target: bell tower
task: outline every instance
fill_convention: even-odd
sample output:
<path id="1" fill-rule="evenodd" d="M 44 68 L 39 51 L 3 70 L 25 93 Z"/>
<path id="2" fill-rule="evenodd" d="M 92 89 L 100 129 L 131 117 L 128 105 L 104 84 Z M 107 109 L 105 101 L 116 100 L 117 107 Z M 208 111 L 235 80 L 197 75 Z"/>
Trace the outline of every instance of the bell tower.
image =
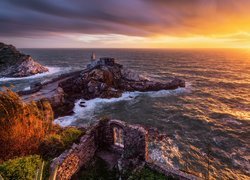
<path id="1" fill-rule="evenodd" d="M 96 59 L 95 53 L 93 52 L 92 51 L 91 60 L 91 61 L 95 61 Z"/>

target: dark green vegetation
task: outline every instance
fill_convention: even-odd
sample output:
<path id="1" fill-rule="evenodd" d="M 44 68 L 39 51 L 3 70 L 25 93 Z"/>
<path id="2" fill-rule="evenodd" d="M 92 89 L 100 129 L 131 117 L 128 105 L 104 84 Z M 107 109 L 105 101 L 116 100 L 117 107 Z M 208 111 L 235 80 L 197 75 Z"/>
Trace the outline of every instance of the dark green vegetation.
<path id="1" fill-rule="evenodd" d="M 79 173 L 74 176 L 73 179 L 74 180 L 82 179 L 87 180 L 119 180 L 120 175 L 122 179 L 135 180 L 176 180 L 178 179 L 171 177 L 173 176 L 166 176 L 147 167 L 146 166 L 139 170 L 135 172 L 133 172 L 132 173 L 133 169 L 128 170 L 120 174 L 117 168 L 109 169 L 106 163 L 106 162 L 99 158 L 95 158 L 95 159 L 92 163 L 88 168 L 82 168 Z"/>
<path id="2" fill-rule="evenodd" d="M 35 176 L 35 174 L 39 168 L 39 165 L 46 159 L 44 168 L 43 173 L 43 179 L 48 179 L 49 177 L 49 167 L 51 159 L 55 158 L 56 157 L 75 142 L 76 142 L 83 133 L 83 132 L 75 128 L 71 127 L 70 128 L 62 130 L 60 134 L 52 134 L 45 138 L 43 142 L 41 143 L 40 156 L 39 155 L 35 155 L 25 156 L 6 161 L 1 164 L 0 165 L 0 175 L 2 175 L 4 179 L 20 179 L 27 180 L 31 179 L 33 180 Z"/>
<path id="3" fill-rule="evenodd" d="M 79 138 L 83 133 L 83 131 L 73 127 L 65 128 L 55 125 L 52 122 L 54 118 L 52 109 L 49 102 L 44 100 L 38 102 L 24 103 L 18 95 L 10 90 L 0 92 L 0 146 L 1 144 L 0 153 L 0 174 L 5 179 L 33 179 L 36 172 L 39 168 L 39 164 L 44 160 L 46 160 L 44 170 L 44 177 L 49 177 L 48 173 L 50 160 L 57 156 L 79 139 Z"/>
<path id="4" fill-rule="evenodd" d="M 88 180 L 114 180 L 119 179 L 119 177 L 117 171 L 113 170 L 109 170 L 107 165 L 106 162 L 99 158 L 96 158 L 93 162 L 88 168 L 84 168 L 80 170 L 81 171 L 72 178 L 75 180 L 81 179 Z"/>
<path id="5" fill-rule="evenodd" d="M 1 71 L 10 66 L 13 65 L 17 64 L 21 62 L 21 59 L 24 55 L 17 51 L 15 47 L 11 45 L 7 45 L 3 43 L 0 42 L 0 71 Z"/>
<path id="6" fill-rule="evenodd" d="M 34 156 L 29 156 L 17 158 L 12 160 L 9 160 L 1 164 L 0 165 L 0 173 L 3 177 L 4 179 L 9 180 L 15 179 L 16 180 L 34 180 L 35 178 L 36 172 L 42 162 L 42 159 L 37 155 L 32 155 Z"/>
<path id="7" fill-rule="evenodd" d="M 140 171 L 139 171 L 135 173 L 130 176 L 129 180 L 176 180 L 176 178 L 174 178 L 171 176 L 165 176 L 165 175 L 150 169 L 147 167 L 142 168 Z"/>
<path id="8" fill-rule="evenodd" d="M 70 127 L 59 131 L 58 133 L 52 134 L 47 136 L 40 145 L 39 147 L 40 153 L 44 159 L 50 159 L 59 156 L 65 149 L 69 148 L 72 144 L 72 143 L 77 141 L 82 134 L 83 136 L 83 131 L 77 129 L 73 127 Z"/>

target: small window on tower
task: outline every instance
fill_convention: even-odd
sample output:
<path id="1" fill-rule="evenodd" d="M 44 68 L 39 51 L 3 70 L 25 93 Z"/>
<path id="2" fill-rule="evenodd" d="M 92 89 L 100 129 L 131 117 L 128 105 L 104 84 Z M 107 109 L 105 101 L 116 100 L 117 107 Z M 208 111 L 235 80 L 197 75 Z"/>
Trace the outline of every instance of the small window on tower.
<path id="1" fill-rule="evenodd" d="M 115 145 L 123 148 L 124 146 L 123 134 L 123 130 L 121 128 L 115 127 L 113 128 L 114 142 Z"/>

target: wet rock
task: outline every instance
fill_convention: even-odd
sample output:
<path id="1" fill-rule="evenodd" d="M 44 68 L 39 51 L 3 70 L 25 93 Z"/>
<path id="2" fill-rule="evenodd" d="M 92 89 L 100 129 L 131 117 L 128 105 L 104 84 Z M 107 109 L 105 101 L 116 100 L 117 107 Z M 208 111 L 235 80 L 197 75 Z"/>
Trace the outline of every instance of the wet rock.
<path id="1" fill-rule="evenodd" d="M 14 46 L 5 44 L 0 42 L 0 77 L 24 77 L 29 76 L 40 73 L 48 72 L 48 69 L 40 64 L 34 61 L 31 56 L 20 53 Z"/>
<path id="2" fill-rule="evenodd" d="M 79 103 L 79 106 L 82 107 L 86 107 L 85 102 L 83 101 Z"/>
<path id="3" fill-rule="evenodd" d="M 181 79 L 177 78 L 175 78 L 172 82 L 172 83 L 174 86 L 185 87 L 185 81 Z"/>

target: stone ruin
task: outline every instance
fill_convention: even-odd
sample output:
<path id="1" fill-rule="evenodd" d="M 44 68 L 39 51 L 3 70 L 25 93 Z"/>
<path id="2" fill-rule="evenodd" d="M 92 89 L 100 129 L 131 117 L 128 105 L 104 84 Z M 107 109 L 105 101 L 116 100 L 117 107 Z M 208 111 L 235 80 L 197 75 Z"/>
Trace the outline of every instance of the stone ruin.
<path id="1" fill-rule="evenodd" d="M 113 66 L 115 63 L 115 58 L 109 57 L 102 57 L 98 60 L 92 58 L 94 57 L 91 57 L 91 62 L 87 65 L 87 69 L 91 69 L 96 67 L 99 66 Z"/>
<path id="2" fill-rule="evenodd" d="M 131 125 L 119 120 L 102 120 L 92 126 L 81 138 L 79 143 L 72 145 L 71 149 L 67 150 L 58 157 L 54 159 L 52 163 L 50 168 L 51 172 L 57 179 L 62 180 L 66 180 L 70 179 L 75 174 L 83 167 L 88 167 L 88 166 L 92 159 L 96 156 L 100 157 L 105 160 L 112 160 L 109 164 L 110 168 L 116 167 L 124 169 L 128 168 L 136 169 L 137 167 L 146 164 L 150 168 L 166 175 L 166 176 L 170 175 L 179 179 L 198 179 L 194 176 L 177 170 L 167 168 L 155 162 L 150 160 L 148 156 L 148 139 L 149 133 L 146 129 L 141 126 L 137 125 Z M 108 157 L 112 155 L 112 158 Z"/>

